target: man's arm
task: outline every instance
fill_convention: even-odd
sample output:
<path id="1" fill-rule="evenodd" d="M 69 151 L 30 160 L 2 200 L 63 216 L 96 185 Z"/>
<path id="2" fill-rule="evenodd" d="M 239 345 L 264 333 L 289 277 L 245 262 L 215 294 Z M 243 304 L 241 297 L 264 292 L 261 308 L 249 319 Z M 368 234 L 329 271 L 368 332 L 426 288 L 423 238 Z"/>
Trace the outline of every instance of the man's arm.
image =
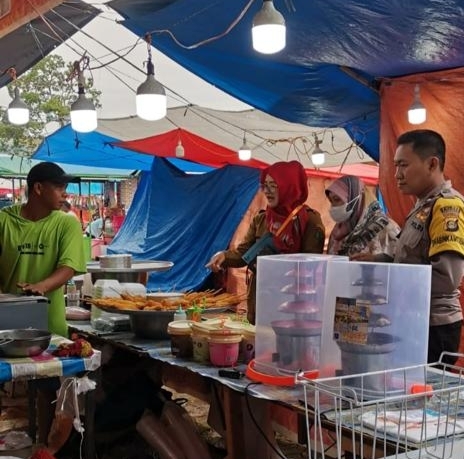
<path id="1" fill-rule="evenodd" d="M 55 290 L 60 287 L 66 284 L 66 282 L 74 276 L 75 272 L 73 269 L 67 266 L 60 266 L 49 276 L 41 281 L 33 284 L 25 282 L 18 282 L 18 287 L 22 288 L 23 292 L 35 295 L 40 295 L 42 296 L 51 291 Z"/>

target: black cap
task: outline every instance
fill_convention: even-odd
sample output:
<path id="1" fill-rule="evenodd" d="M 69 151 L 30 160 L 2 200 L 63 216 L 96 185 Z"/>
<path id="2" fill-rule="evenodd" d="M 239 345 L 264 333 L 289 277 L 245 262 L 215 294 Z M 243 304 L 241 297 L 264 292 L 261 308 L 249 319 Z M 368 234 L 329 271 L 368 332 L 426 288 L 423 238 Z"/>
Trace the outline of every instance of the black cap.
<path id="1" fill-rule="evenodd" d="M 31 168 L 28 174 L 27 179 L 27 183 L 29 188 L 31 188 L 35 182 L 49 182 L 59 184 L 66 184 L 71 182 L 75 183 L 80 182 L 80 178 L 78 177 L 66 174 L 62 168 L 56 164 L 51 162 L 41 162 Z"/>

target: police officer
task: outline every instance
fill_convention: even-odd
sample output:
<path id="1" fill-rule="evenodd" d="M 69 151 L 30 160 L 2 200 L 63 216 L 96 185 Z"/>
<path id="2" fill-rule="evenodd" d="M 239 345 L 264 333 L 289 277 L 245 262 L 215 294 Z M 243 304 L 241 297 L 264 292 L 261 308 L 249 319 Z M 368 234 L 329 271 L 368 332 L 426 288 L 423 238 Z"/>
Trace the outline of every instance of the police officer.
<path id="1" fill-rule="evenodd" d="M 416 196 L 417 202 L 407 217 L 403 228 L 399 236 L 393 259 L 384 254 L 368 258 L 364 256 L 357 256 L 352 259 L 368 261 L 393 261 L 397 263 L 430 264 L 432 268 L 430 321 L 428 353 L 428 363 L 438 362 L 443 351 L 457 352 L 459 348 L 463 315 L 459 300 L 459 288 L 464 272 L 464 197 L 451 186 L 451 182 L 444 178 L 445 152 L 445 142 L 440 134 L 431 130 L 413 130 L 399 136 L 394 159 L 396 170 L 395 176 L 398 187 L 402 193 Z M 453 357 L 447 356 L 442 360 L 447 363 L 453 363 L 457 360 Z"/>

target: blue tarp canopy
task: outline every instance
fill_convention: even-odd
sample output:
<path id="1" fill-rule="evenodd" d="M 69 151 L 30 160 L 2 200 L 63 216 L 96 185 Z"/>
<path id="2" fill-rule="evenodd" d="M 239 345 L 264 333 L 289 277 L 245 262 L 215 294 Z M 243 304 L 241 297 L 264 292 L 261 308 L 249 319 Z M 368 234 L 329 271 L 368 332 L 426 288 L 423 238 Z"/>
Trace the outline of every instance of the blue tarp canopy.
<path id="1" fill-rule="evenodd" d="M 210 272 L 205 266 L 212 254 L 228 246 L 233 234 L 257 191 L 259 180 L 259 170 L 242 166 L 226 166 L 201 175 L 186 174 L 164 159 L 155 157 L 151 172 L 143 172 L 131 206 L 122 226 L 108 249 L 108 253 L 131 253 L 134 259 L 151 260 L 168 260 L 174 262 L 174 267 L 167 272 L 151 273 L 147 287 L 151 290 L 161 289 L 163 291 L 196 289 L 202 285 Z M 204 196 L 208 197 L 206 206 Z"/>
<path id="2" fill-rule="evenodd" d="M 252 19 L 261 7 L 263 1 L 237 0 L 113 0 L 109 4 L 126 18 L 124 25 L 141 37 L 151 31 L 154 46 L 180 64 L 226 92 L 263 111 L 285 120 L 311 126 L 344 127 L 372 158 L 379 160 L 379 96 L 377 91 L 379 80 L 390 77 L 462 66 L 464 62 L 464 2 L 460 0 L 437 1 L 433 0 L 355 0 L 274 0 L 275 8 L 285 16 L 287 31 L 287 44 L 284 50 L 274 55 L 262 55 L 253 50 L 251 40 Z M 243 11 L 243 16 L 229 33 L 224 33 Z M 215 36 L 219 38 L 197 47 L 191 46 Z M 411 86 L 411 103 L 413 98 L 413 86 Z"/>
<path id="3" fill-rule="evenodd" d="M 75 171 L 75 175 L 94 175 L 112 177 L 127 176 L 138 170 L 151 170 L 153 160 L 153 156 L 134 152 L 126 149 L 111 145 L 119 140 L 96 131 L 84 134 L 75 132 L 69 124 L 46 138 L 33 155 L 34 160 L 50 161 L 67 164 L 85 166 L 81 174 Z M 195 173 L 201 173 L 211 170 L 212 168 L 172 157 L 171 162 L 184 171 Z"/>

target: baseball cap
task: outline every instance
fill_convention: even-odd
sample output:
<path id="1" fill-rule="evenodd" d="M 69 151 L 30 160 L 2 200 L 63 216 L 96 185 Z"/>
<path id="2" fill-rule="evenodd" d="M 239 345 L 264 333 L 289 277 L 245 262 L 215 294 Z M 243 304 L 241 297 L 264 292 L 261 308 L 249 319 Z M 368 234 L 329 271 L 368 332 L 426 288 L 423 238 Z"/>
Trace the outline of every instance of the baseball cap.
<path id="1" fill-rule="evenodd" d="M 27 181 L 28 187 L 31 187 L 34 183 L 39 182 L 49 182 L 59 184 L 66 184 L 71 182 L 75 183 L 80 181 L 80 178 L 78 177 L 66 174 L 64 170 L 59 166 L 52 162 L 41 162 L 31 168 L 27 176 Z"/>

